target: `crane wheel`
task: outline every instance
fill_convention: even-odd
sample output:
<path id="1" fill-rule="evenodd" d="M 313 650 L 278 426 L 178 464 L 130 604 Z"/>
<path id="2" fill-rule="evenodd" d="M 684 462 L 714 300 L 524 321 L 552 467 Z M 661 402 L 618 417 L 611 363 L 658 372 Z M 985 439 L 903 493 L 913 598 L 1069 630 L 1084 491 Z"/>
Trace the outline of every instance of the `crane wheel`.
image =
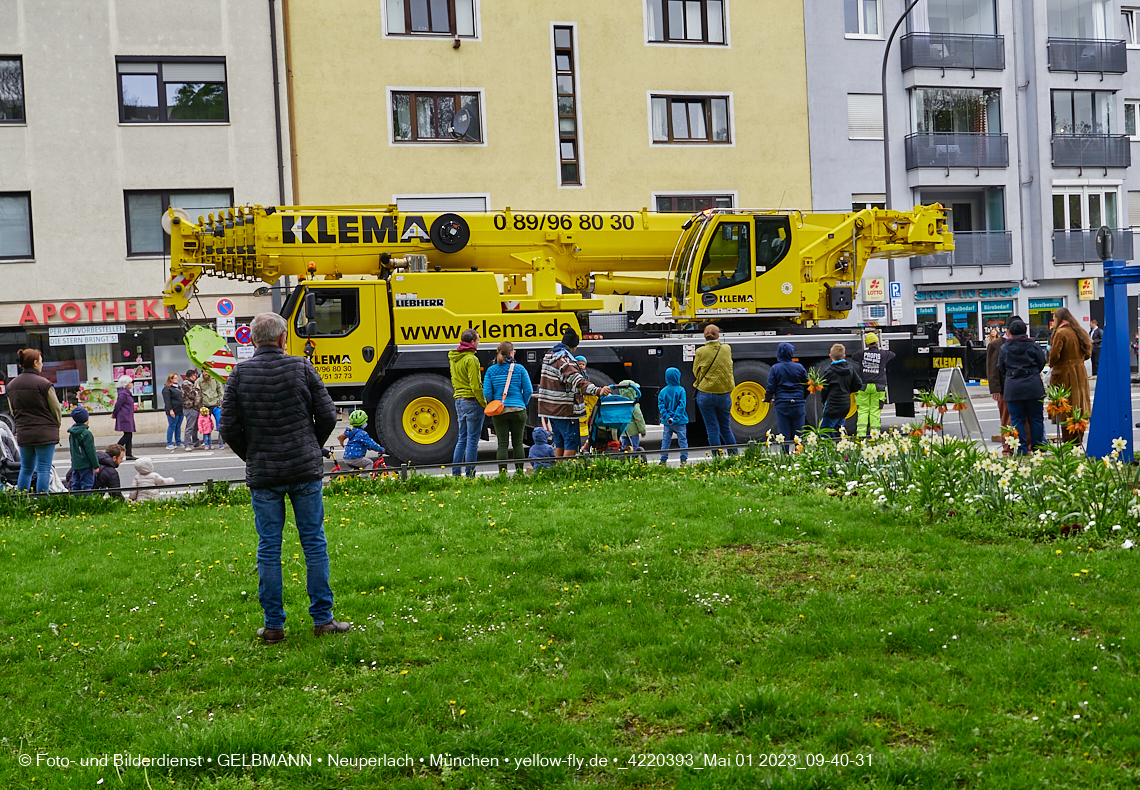
<path id="1" fill-rule="evenodd" d="M 764 401 L 770 366 L 761 362 L 750 360 L 742 360 L 734 363 L 733 370 L 735 386 L 730 395 L 733 433 L 740 443 L 762 439 L 769 429 L 776 433 L 775 411 Z"/>
<path id="2" fill-rule="evenodd" d="M 458 214 L 450 213 L 441 215 L 432 223 L 429 233 L 432 243 L 437 250 L 447 254 L 458 252 L 466 246 L 470 238 L 470 229 L 466 220 Z"/>
<path id="3" fill-rule="evenodd" d="M 454 393 L 449 378 L 435 374 L 415 374 L 399 379 L 385 392 L 378 404 L 375 423 L 380 443 L 394 456 L 413 465 L 428 465 L 450 463 L 458 436 L 458 427 L 454 406 Z"/>

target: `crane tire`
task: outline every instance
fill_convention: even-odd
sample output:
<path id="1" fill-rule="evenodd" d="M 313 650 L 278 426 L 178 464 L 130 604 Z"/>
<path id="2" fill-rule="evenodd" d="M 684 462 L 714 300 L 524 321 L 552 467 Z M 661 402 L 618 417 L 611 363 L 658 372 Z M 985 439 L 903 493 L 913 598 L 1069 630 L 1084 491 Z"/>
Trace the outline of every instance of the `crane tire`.
<path id="1" fill-rule="evenodd" d="M 734 361 L 733 372 L 735 387 L 731 395 L 732 431 L 738 442 L 742 444 L 752 440 L 761 440 L 770 429 L 775 434 L 777 428 L 774 409 L 771 404 L 763 403 L 770 366 L 765 363 L 753 360 Z"/>
<path id="2" fill-rule="evenodd" d="M 454 402 L 454 392 L 449 378 L 436 374 L 421 373 L 401 378 L 385 391 L 378 405 L 375 420 L 379 441 L 392 456 L 413 465 L 450 464 L 458 437 L 458 426 Z"/>

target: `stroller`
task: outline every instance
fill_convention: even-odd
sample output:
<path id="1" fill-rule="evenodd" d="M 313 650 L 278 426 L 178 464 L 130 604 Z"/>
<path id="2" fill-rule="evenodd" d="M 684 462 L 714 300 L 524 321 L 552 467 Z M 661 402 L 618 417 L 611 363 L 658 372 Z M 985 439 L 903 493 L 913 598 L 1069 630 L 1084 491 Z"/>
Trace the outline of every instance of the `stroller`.
<path id="1" fill-rule="evenodd" d="M 622 387 L 626 394 L 615 393 L 598 398 L 588 418 L 589 431 L 588 436 L 589 448 L 597 453 L 621 453 L 620 438 L 633 418 L 633 411 L 641 396 L 640 388 L 635 385 Z"/>
<path id="2" fill-rule="evenodd" d="M 9 486 L 15 487 L 17 483 L 21 460 L 20 453 L 14 434 L 6 421 L 0 419 L 0 489 Z"/>

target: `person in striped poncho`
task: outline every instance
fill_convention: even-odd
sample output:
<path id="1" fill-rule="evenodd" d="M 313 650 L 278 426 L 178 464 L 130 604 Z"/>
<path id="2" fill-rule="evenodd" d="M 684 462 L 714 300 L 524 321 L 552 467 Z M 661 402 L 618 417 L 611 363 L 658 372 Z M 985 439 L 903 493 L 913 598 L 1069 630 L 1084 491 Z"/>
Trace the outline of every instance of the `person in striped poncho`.
<path id="1" fill-rule="evenodd" d="M 554 345 L 543 359 L 539 386 L 535 394 L 539 418 L 544 417 L 551 423 L 556 457 L 567 457 L 575 455 L 580 445 L 579 421 L 585 416 L 584 403 L 575 398 L 575 394 L 603 396 L 610 394 L 610 387 L 599 387 L 591 383 L 584 377 L 575 357 L 575 352 L 579 342 L 578 334 L 572 329 L 567 329 L 561 342 Z"/>

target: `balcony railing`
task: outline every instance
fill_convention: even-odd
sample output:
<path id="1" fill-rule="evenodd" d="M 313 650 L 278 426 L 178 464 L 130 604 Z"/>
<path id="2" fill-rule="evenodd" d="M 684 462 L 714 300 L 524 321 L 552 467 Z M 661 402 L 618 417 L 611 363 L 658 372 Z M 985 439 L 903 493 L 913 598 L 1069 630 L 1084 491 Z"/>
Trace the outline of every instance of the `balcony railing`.
<path id="1" fill-rule="evenodd" d="M 900 42 L 902 70 L 906 71 L 913 68 L 935 68 L 1001 70 L 1005 69 L 1004 37 L 999 35 L 974 35 L 939 33 L 911 33 L 903 36 Z"/>
<path id="2" fill-rule="evenodd" d="M 925 167 L 954 168 L 1003 168 L 1009 165 L 1008 138 L 1006 134 L 956 133 L 916 133 L 905 137 L 906 168 L 910 170 Z"/>
<path id="3" fill-rule="evenodd" d="M 1013 263 L 1012 244 L 1012 233 L 1008 231 L 967 231 L 953 233 L 955 250 L 927 256 L 911 257 L 910 269 L 929 268 L 950 268 L 962 266 L 1007 266 Z"/>
<path id="4" fill-rule="evenodd" d="M 1075 135 L 1052 135 L 1052 159 L 1054 167 L 1130 167 L 1131 161 L 1130 141 L 1128 135 L 1079 134 Z"/>
<path id="5" fill-rule="evenodd" d="M 1127 46 L 1124 40 L 1048 38 L 1047 43 L 1048 70 L 1052 71 L 1071 72 L 1093 72 L 1122 74 L 1127 72 Z"/>
<path id="6" fill-rule="evenodd" d="M 1056 264 L 1100 263 L 1101 259 L 1095 249 L 1096 228 L 1084 230 L 1054 230 L 1053 235 L 1053 259 Z M 1113 234 L 1115 243 L 1113 257 L 1119 260 L 1133 260 L 1133 234 L 1130 228 L 1114 229 Z"/>

